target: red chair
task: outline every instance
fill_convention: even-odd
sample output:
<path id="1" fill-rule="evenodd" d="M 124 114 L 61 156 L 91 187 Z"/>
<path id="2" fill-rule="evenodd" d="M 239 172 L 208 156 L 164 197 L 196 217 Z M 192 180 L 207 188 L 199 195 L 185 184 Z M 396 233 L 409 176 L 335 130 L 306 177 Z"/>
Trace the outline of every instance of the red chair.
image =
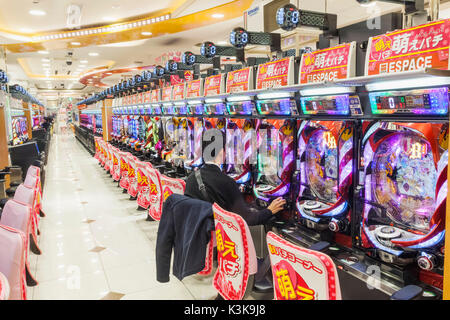
<path id="1" fill-rule="evenodd" d="M 267 241 L 272 269 L 274 288 L 274 300 L 341 300 L 341 295 L 338 274 L 333 260 L 327 255 L 321 252 L 303 248 L 285 240 L 272 232 L 267 233 Z"/>
<path id="2" fill-rule="evenodd" d="M 250 276 L 256 274 L 258 265 L 256 253 L 251 235 L 248 226 L 241 216 L 227 211 L 214 203 L 213 208 L 215 224 L 218 259 L 218 267 L 214 276 L 213 284 L 215 288 L 224 299 L 229 300 L 242 300 L 254 288 Z"/>
<path id="3" fill-rule="evenodd" d="M 128 152 L 121 152 L 120 165 L 120 179 L 119 186 L 124 189 L 127 190 L 129 185 L 129 158 L 132 154 Z"/>
<path id="4" fill-rule="evenodd" d="M 8 280 L 10 290 L 9 299 L 12 300 L 26 300 L 26 271 L 25 273 L 26 265 L 26 236 L 20 231 L 10 227 L 0 225 L 0 271 Z"/>

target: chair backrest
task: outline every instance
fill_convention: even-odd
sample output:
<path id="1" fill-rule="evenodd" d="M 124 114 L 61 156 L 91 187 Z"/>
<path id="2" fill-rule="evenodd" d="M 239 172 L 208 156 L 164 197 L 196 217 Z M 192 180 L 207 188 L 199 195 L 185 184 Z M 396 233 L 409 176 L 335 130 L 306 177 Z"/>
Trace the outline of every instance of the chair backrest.
<path id="1" fill-rule="evenodd" d="M 26 204 L 33 207 L 36 194 L 36 189 L 34 188 L 28 187 L 23 184 L 20 184 L 17 188 L 13 199 L 17 201 L 18 202 Z"/>
<path id="2" fill-rule="evenodd" d="M 153 169 L 152 179 L 156 184 L 159 179 L 159 186 L 156 190 L 158 190 L 158 194 L 155 194 L 154 201 L 153 205 L 152 203 L 149 210 L 149 215 L 155 220 L 159 221 L 161 217 L 163 204 L 168 197 L 174 193 L 179 194 L 184 194 L 185 188 L 185 181 L 181 179 L 171 178 L 159 173 L 159 170 Z M 151 192 L 154 191 L 155 189 L 149 191 Z"/>
<path id="3" fill-rule="evenodd" d="M 9 299 L 14 300 L 21 300 L 26 299 L 26 277 L 25 273 L 26 257 L 26 239 L 24 234 L 20 231 L 7 226 L 0 225 L 0 272 L 4 274 L 8 280 L 10 291 Z"/>
<path id="4" fill-rule="evenodd" d="M 10 293 L 10 289 L 8 280 L 5 275 L 3 275 L 0 271 L 0 300 L 8 300 L 9 298 Z"/>
<path id="5" fill-rule="evenodd" d="M 15 200 L 8 200 L 3 209 L 2 214 L 0 220 L 0 224 L 3 225 L 8 226 L 21 231 L 27 235 L 30 233 L 30 229 L 32 216 L 32 207 L 26 204 L 18 202 Z"/>
<path id="6" fill-rule="evenodd" d="M 39 180 L 40 182 L 39 176 L 33 175 L 35 174 L 28 173 L 26 176 L 25 181 L 22 183 L 26 186 L 30 188 L 35 188 L 39 187 Z"/>
<path id="7" fill-rule="evenodd" d="M 274 290 L 274 299 L 279 300 L 341 300 L 341 294 L 338 276 L 335 264 L 329 256 L 321 252 L 303 248 L 289 242 L 272 232 L 267 233 L 267 243 L 269 251 L 273 276 Z"/>
<path id="8" fill-rule="evenodd" d="M 242 300 L 246 291 L 249 277 L 257 272 L 257 262 L 256 253 L 251 235 L 247 224 L 241 216 L 227 211 L 223 209 L 215 203 L 213 209 L 215 224 L 217 249 L 218 255 L 218 267 L 214 276 L 213 285 L 222 297 L 227 300 Z"/>
<path id="9" fill-rule="evenodd" d="M 29 175 L 38 176 L 39 178 L 40 174 L 40 170 L 41 170 L 39 167 L 31 165 L 28 169 L 27 172 L 27 176 Z"/>

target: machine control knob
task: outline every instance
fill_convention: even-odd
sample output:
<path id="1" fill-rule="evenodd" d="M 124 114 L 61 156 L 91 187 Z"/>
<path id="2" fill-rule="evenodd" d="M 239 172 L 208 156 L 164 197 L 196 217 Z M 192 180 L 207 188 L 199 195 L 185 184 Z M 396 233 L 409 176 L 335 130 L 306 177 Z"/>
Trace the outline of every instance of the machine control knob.
<path id="1" fill-rule="evenodd" d="M 424 270 L 429 271 L 433 270 L 435 268 L 436 264 L 436 257 L 432 254 L 422 252 L 418 258 L 417 261 L 419 267 Z"/>
<path id="2" fill-rule="evenodd" d="M 329 224 L 329 229 L 334 232 L 338 232 L 339 230 L 339 225 L 337 221 L 331 221 Z"/>
<path id="3" fill-rule="evenodd" d="M 328 228 L 333 232 L 340 232 L 345 231 L 345 230 L 347 226 L 346 220 L 342 220 L 332 219 L 329 223 Z"/>

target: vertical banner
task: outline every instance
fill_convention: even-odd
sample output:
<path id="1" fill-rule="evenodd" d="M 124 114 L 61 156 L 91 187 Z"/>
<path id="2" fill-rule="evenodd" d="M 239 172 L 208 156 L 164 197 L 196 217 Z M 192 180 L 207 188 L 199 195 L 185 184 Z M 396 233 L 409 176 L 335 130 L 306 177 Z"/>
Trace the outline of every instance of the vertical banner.
<path id="1" fill-rule="evenodd" d="M 333 47 L 302 54 L 299 76 L 299 83 L 304 84 L 336 81 L 336 80 L 354 77 L 355 73 L 355 58 L 356 42 L 352 42 Z"/>
<path id="2" fill-rule="evenodd" d="M 252 66 L 247 68 L 241 69 L 229 72 L 228 72 L 227 76 L 226 87 L 226 93 L 238 93 L 247 91 L 253 89 L 253 70 Z"/>
<path id="3" fill-rule="evenodd" d="M 198 80 L 194 80 L 187 82 L 186 87 L 186 98 L 194 98 L 202 96 L 203 92 L 203 79 L 196 79 Z"/>
<path id="4" fill-rule="evenodd" d="M 294 61 L 292 56 L 285 58 L 261 64 L 258 67 L 257 75 L 256 80 L 256 89 L 266 89 L 277 88 L 293 84 L 294 76 Z"/>
<path id="5" fill-rule="evenodd" d="M 447 19 L 393 32 L 370 38 L 367 51 L 365 75 L 372 75 L 411 71 L 428 68 L 443 69 L 449 69 L 450 19 Z"/>
<path id="6" fill-rule="evenodd" d="M 341 296 L 338 275 L 334 262 L 329 256 L 318 251 L 314 251 L 299 247 L 285 240 L 272 232 L 267 233 L 267 243 L 271 262 L 274 287 L 274 298 L 277 300 L 340 300 Z"/>
<path id="7" fill-rule="evenodd" d="M 172 96 L 172 100 L 183 100 L 185 95 L 185 90 L 186 84 L 187 83 L 183 82 L 173 86 Z"/>
<path id="8" fill-rule="evenodd" d="M 204 90 L 204 96 L 209 96 L 218 95 L 224 92 L 224 85 L 225 83 L 224 78 L 225 74 L 220 74 L 216 75 L 210 76 L 205 79 Z"/>

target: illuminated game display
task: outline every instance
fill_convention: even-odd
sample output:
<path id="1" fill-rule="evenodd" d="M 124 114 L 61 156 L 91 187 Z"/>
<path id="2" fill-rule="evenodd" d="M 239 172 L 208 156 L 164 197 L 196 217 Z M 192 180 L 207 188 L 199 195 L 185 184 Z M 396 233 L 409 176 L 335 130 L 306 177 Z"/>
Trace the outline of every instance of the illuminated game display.
<path id="1" fill-rule="evenodd" d="M 363 246 L 376 248 L 378 256 L 384 261 L 402 265 L 409 264 L 416 259 L 421 269 L 430 270 L 440 267 L 442 263 L 440 249 L 444 235 L 444 221 L 445 211 L 448 152 L 448 124 L 377 122 L 367 126 L 363 140 L 365 181 L 365 197 L 362 227 Z"/>
<path id="2" fill-rule="evenodd" d="M 306 220 L 306 225 L 310 228 L 318 230 L 324 230 L 329 228 L 333 231 L 345 231 L 349 223 L 349 192 L 352 182 L 353 167 L 352 163 L 353 155 L 353 124 L 342 121 L 304 121 L 299 129 L 298 134 L 298 159 L 300 159 L 300 188 L 296 206 L 300 216 Z"/>

